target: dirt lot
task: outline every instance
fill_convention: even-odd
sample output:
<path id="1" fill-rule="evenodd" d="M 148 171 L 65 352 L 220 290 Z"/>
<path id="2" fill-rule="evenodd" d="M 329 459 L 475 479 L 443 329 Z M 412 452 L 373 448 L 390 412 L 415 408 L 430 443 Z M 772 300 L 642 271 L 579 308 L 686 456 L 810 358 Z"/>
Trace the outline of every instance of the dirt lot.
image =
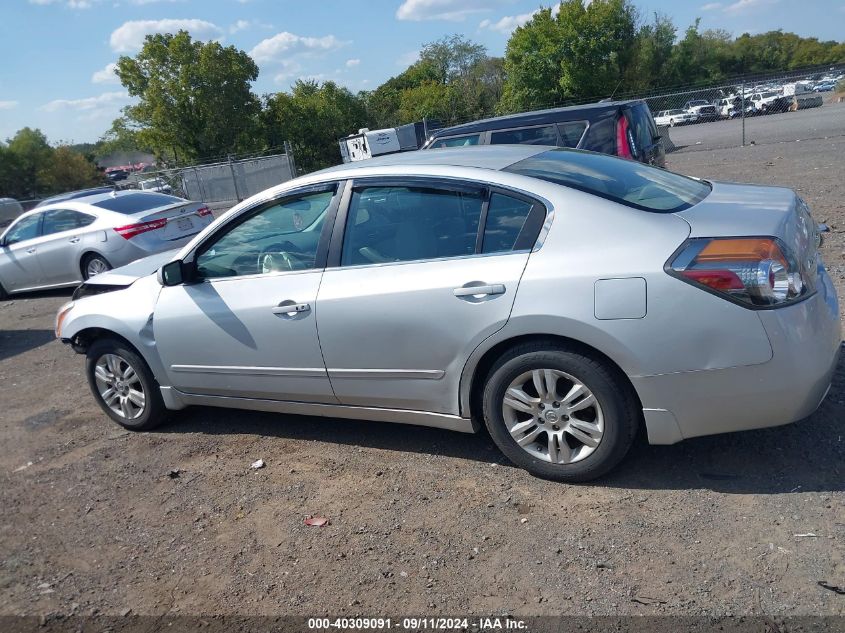
<path id="1" fill-rule="evenodd" d="M 458 614 L 462 613 L 565 614 L 845 614 L 845 596 L 816 585 L 819 580 L 845 587 L 845 428 L 845 358 L 828 399 L 813 417 L 788 427 L 688 441 L 668 448 L 638 444 L 618 471 L 594 485 L 571 486 L 540 481 L 506 464 L 489 439 L 413 427 L 204 409 L 188 410 L 160 432 L 134 435 L 109 422 L 96 408 L 84 382 L 81 357 L 52 339 L 53 315 L 67 294 L 46 294 L 0 303 L 0 614 L 211 614 Z M 823 249 L 841 295 L 845 297 L 845 169 L 845 137 L 833 139 L 671 155 L 671 168 L 706 177 L 781 184 L 797 188 L 833 231 Z M 302 519 L 311 514 L 329 517 L 327 528 L 305 527 Z M 262 458 L 267 467 L 250 471 L 250 462 Z M 716 393 L 712 415 L 719 415 Z"/>

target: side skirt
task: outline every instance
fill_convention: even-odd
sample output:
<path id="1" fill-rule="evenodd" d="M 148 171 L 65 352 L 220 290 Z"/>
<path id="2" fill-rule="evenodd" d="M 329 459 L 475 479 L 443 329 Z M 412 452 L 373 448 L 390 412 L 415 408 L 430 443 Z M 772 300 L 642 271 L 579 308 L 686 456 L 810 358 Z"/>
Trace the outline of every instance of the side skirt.
<path id="1" fill-rule="evenodd" d="M 195 405 L 289 414 L 385 422 L 423 426 L 443 429 L 466 433 L 475 433 L 474 427 L 470 419 L 454 415 L 409 410 L 311 403 L 189 394 L 177 390 L 171 387 L 160 387 L 164 403 L 168 409 L 176 410 Z"/>

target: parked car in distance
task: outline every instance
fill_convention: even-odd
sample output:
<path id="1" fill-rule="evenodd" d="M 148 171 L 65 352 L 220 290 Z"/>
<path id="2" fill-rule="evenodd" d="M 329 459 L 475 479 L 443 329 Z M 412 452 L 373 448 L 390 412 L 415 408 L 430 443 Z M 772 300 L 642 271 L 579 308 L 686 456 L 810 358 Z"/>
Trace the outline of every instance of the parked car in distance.
<path id="1" fill-rule="evenodd" d="M 68 192 L 46 198 L 40 201 L 34 208 L 39 208 L 59 202 L 68 200 L 77 199 L 93 195 L 106 194 L 115 191 L 115 187 L 112 185 L 106 186 Z"/>
<path id="2" fill-rule="evenodd" d="M 424 146 L 423 150 L 482 145 L 516 144 L 541 145 L 575 148 L 615 155 L 662 167 L 665 165 L 665 149 L 650 110 L 643 100 L 610 101 L 501 116 L 442 129 L 435 132 Z"/>
<path id="3" fill-rule="evenodd" d="M 789 109 L 792 103 L 792 99 L 776 91 L 771 91 L 767 92 L 759 92 L 751 94 L 750 97 L 746 97 L 746 101 L 750 101 L 754 109 L 754 112 L 760 114 L 769 114 L 785 112 Z"/>
<path id="4" fill-rule="evenodd" d="M 789 188 L 707 182 L 603 154 L 560 148 L 511 145 L 402 153 L 339 166 L 289 181 L 240 203 L 162 265 L 162 258 L 143 260 L 84 282 L 57 315 L 56 335 L 86 357 L 86 374 L 95 400 L 111 419 L 131 430 L 153 429 L 177 409 L 198 405 L 417 424 L 473 433 L 483 423 L 503 454 L 535 475 L 577 482 L 601 476 L 621 460 L 641 427 L 652 444 L 670 444 L 692 437 L 791 423 L 812 413 L 828 392 L 841 345 L 839 309 L 834 286 L 818 257 L 818 230 L 805 203 Z"/>
<path id="5" fill-rule="evenodd" d="M 125 180 L 128 178 L 129 174 L 128 170 L 120 169 L 117 169 L 106 172 L 106 177 L 110 180 L 114 182 Z"/>
<path id="6" fill-rule="evenodd" d="M 0 300 L 9 294 L 32 290 L 73 286 L 102 272 L 152 254 L 180 247 L 211 222 L 212 213 L 204 204 L 158 193 L 130 191 L 112 192 L 56 202 L 32 210 L 18 217 L 0 236 Z"/>
<path id="7" fill-rule="evenodd" d="M 718 112 L 716 106 L 705 100 L 691 100 L 686 103 L 683 108 L 684 110 L 695 117 L 696 122 L 711 121 L 718 119 Z"/>
<path id="8" fill-rule="evenodd" d="M 23 211 L 21 204 L 15 199 L 6 197 L 8 198 L 0 198 L 0 227 L 5 226 L 20 215 Z"/>
<path id="9" fill-rule="evenodd" d="M 825 82 L 814 85 L 816 86 L 813 89 L 814 92 L 829 92 L 835 90 L 835 82 Z"/>
<path id="10" fill-rule="evenodd" d="M 681 125 L 697 122 L 697 116 L 681 109 L 674 109 L 672 110 L 666 110 L 658 112 L 654 118 L 655 122 L 657 125 L 674 127 L 676 125 Z"/>
<path id="11" fill-rule="evenodd" d="M 153 178 L 139 181 L 138 186 L 140 190 L 157 192 L 169 194 L 172 193 L 172 187 L 162 178 Z"/>

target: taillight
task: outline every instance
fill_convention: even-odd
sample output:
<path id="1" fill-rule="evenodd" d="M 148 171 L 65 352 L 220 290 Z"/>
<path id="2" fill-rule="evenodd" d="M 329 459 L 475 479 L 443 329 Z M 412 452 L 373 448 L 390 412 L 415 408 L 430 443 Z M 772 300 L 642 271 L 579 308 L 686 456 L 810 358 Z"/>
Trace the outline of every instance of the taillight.
<path id="1" fill-rule="evenodd" d="M 196 211 L 196 215 L 200 216 L 201 217 L 207 216 L 212 214 L 212 212 L 209 207 L 205 206 L 200 208 Z"/>
<path id="2" fill-rule="evenodd" d="M 669 264 L 667 269 L 674 275 L 686 281 L 743 304 L 755 307 L 769 307 L 792 303 L 812 292 L 810 276 L 802 273 L 802 267 L 779 239 L 767 237 L 748 238 L 700 238 L 688 240 Z"/>
<path id="3" fill-rule="evenodd" d="M 623 114 L 617 121 L 616 135 L 617 147 L 617 155 L 623 158 L 629 159 L 633 158 L 631 147 L 629 140 L 629 127 L 627 119 Z"/>
<path id="4" fill-rule="evenodd" d="M 128 240 L 140 234 L 164 227 L 167 223 L 167 219 L 165 218 L 155 220 L 134 224 L 117 227 L 114 230 L 122 237 Z"/>

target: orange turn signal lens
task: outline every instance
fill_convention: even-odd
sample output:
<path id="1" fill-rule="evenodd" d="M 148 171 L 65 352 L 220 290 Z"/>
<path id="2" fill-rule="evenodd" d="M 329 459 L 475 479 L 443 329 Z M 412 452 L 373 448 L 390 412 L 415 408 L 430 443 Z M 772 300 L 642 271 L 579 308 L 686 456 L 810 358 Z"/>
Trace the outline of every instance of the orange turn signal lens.
<path id="1" fill-rule="evenodd" d="M 699 263 L 739 261 L 752 261 L 773 260 L 779 262 L 786 268 L 788 263 L 776 241 L 768 238 L 733 238 L 731 239 L 713 239 L 703 248 L 696 258 Z"/>

